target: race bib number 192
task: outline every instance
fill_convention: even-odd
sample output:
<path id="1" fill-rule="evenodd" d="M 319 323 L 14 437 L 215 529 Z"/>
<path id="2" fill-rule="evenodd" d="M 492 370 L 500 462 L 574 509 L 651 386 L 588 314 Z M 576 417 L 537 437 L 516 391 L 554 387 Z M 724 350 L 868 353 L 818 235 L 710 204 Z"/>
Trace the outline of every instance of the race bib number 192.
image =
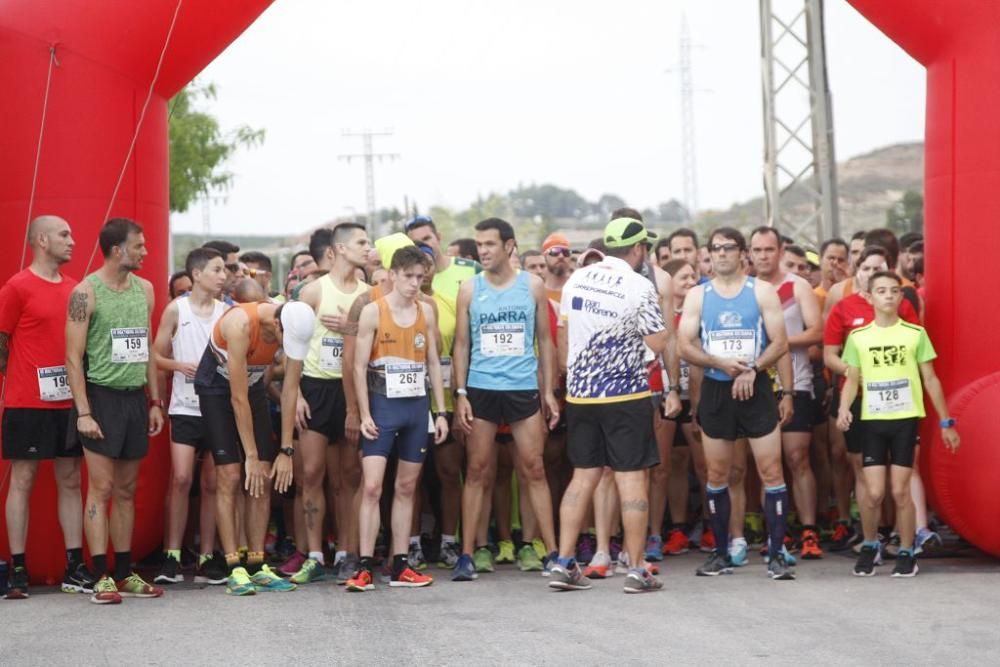
<path id="1" fill-rule="evenodd" d="M 525 323 L 510 323 L 508 324 L 483 324 L 480 328 L 480 351 L 485 357 L 506 356 L 523 356 L 525 352 Z"/>
<path id="2" fill-rule="evenodd" d="M 115 328 L 111 329 L 112 363 L 143 363 L 148 361 L 148 331 L 146 327 L 136 327 L 134 328 Z"/>

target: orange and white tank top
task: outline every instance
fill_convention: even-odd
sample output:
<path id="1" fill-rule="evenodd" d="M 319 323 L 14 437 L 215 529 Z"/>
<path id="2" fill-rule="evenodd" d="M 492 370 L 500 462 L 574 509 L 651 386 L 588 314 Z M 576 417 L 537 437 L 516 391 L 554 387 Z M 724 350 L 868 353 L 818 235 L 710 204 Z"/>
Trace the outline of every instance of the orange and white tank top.
<path id="1" fill-rule="evenodd" d="M 429 335 L 422 303 L 416 302 L 417 313 L 414 323 L 407 327 L 401 327 L 395 321 L 385 296 L 375 301 L 379 314 L 378 326 L 375 333 L 369 365 L 369 388 L 390 398 L 420 397 L 426 395 L 426 359 L 427 347 L 433 340 Z"/>
<path id="2" fill-rule="evenodd" d="M 209 343 L 209 347 L 220 363 L 217 368 L 217 373 L 228 380 L 228 368 L 226 364 L 228 357 L 228 346 L 221 333 L 221 324 L 223 319 L 236 309 L 240 309 L 245 312 L 249 320 L 249 342 L 247 354 L 248 386 L 252 387 L 262 380 L 267 367 L 273 362 L 275 354 L 280 346 L 276 341 L 270 342 L 263 340 L 260 316 L 258 310 L 259 303 L 247 303 L 234 306 L 224 313 L 215 324 Z"/>

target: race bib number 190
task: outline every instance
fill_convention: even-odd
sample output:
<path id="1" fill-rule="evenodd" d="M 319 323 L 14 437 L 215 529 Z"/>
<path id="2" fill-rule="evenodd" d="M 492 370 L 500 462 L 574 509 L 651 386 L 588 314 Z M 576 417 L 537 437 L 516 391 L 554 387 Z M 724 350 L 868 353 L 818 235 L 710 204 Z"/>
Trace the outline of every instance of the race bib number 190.
<path id="1" fill-rule="evenodd" d="M 525 323 L 508 323 L 506 324 L 483 324 L 480 328 L 480 351 L 485 357 L 506 356 L 523 356 L 525 351 Z"/>
<path id="2" fill-rule="evenodd" d="M 386 395 L 390 398 L 420 397 L 426 395 L 425 384 L 425 366 L 421 364 L 394 364 L 385 366 L 386 382 Z"/>
<path id="3" fill-rule="evenodd" d="M 137 327 L 133 328 L 115 328 L 111 329 L 112 349 L 112 363 L 143 363 L 148 361 L 148 331 L 146 327 Z"/>
<path id="4" fill-rule="evenodd" d="M 68 382 L 68 378 L 65 366 L 57 366 L 53 367 L 37 368 L 37 374 L 40 400 L 48 402 L 71 400 L 71 394 Z"/>

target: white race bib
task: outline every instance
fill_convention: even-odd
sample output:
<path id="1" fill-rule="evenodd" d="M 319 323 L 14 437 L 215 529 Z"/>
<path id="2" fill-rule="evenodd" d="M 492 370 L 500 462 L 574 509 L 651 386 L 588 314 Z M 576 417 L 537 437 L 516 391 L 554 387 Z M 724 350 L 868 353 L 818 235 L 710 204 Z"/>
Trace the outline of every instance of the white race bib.
<path id="1" fill-rule="evenodd" d="M 72 399 L 71 393 L 68 382 L 68 376 L 65 366 L 56 366 L 52 367 L 37 368 L 37 374 L 40 400 L 48 402 L 55 401 L 63 401 Z"/>
<path id="2" fill-rule="evenodd" d="M 911 385 L 909 379 L 875 382 L 866 382 L 865 398 L 867 402 L 868 414 L 873 415 L 884 415 L 912 411 L 914 407 Z"/>
<path id="3" fill-rule="evenodd" d="M 200 401 L 194 387 L 194 379 L 183 375 L 182 382 L 173 385 L 177 392 L 177 399 L 182 406 L 189 409 L 200 409 Z"/>
<path id="4" fill-rule="evenodd" d="M 338 374 L 342 372 L 344 342 L 342 337 L 323 337 L 321 341 L 320 353 L 320 357 L 319 361 L 321 370 L 334 372 Z"/>
<path id="5" fill-rule="evenodd" d="M 687 363 L 680 363 L 680 379 L 679 383 L 681 392 L 685 394 L 689 392 L 690 374 L 690 368 Z"/>
<path id="6" fill-rule="evenodd" d="M 386 395 L 390 398 L 397 398 L 418 397 L 426 395 L 425 384 L 425 366 L 421 364 L 394 364 L 385 366 L 386 384 Z"/>
<path id="7" fill-rule="evenodd" d="M 755 332 L 751 329 L 727 329 L 709 332 L 709 354 L 717 357 L 729 359 L 750 359 L 755 356 Z"/>
<path id="8" fill-rule="evenodd" d="M 260 366 L 248 366 L 248 386 L 252 386 L 259 382 L 263 377 L 268 367 L 269 366 L 264 365 Z"/>
<path id="9" fill-rule="evenodd" d="M 148 331 L 146 327 L 137 327 L 135 328 L 115 328 L 111 329 L 112 351 L 111 363 L 143 363 L 148 361 Z"/>
<path id="10" fill-rule="evenodd" d="M 484 324 L 480 326 L 480 351 L 485 357 L 506 356 L 523 356 L 525 351 L 525 323 Z"/>
<path id="11" fill-rule="evenodd" d="M 451 357 L 440 357 L 440 364 L 442 376 L 443 388 L 446 390 L 450 389 L 452 385 L 451 381 L 452 375 L 452 361 Z"/>

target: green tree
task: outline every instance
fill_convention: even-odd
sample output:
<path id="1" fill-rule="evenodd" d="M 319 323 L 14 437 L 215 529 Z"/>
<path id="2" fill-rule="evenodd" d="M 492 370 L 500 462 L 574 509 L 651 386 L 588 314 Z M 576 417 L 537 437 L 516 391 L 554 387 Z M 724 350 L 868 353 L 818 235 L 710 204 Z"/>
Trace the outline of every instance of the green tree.
<path id="1" fill-rule="evenodd" d="M 194 201 L 214 190 L 223 190 L 229 187 L 234 175 L 222 167 L 238 148 L 259 145 L 264 141 L 264 130 L 243 126 L 224 132 L 215 118 L 200 107 L 199 102 L 215 99 L 217 90 L 213 84 L 202 86 L 192 82 L 173 98 L 169 103 L 170 210 L 177 212 L 186 211 Z"/>
<path id="2" fill-rule="evenodd" d="M 897 233 L 903 233 L 911 231 L 923 233 L 924 205 L 924 198 L 918 191 L 906 190 L 900 200 L 887 210 L 886 215 L 887 227 Z"/>

